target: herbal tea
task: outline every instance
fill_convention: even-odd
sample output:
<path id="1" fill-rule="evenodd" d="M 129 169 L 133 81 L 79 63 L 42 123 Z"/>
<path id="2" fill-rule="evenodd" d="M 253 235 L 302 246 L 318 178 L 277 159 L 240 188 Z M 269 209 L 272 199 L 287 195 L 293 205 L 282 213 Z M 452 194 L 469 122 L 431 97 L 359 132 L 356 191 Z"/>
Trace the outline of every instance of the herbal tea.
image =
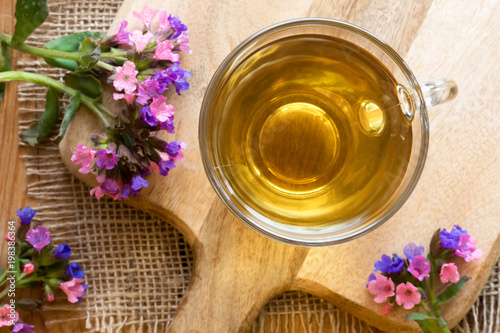
<path id="1" fill-rule="evenodd" d="M 220 119 L 213 129 L 214 152 L 217 167 L 226 187 L 238 197 L 239 204 L 253 212 L 282 223 L 311 226 L 356 220 L 373 215 L 392 195 L 402 179 L 410 157 L 412 137 L 411 125 L 400 108 L 397 96 L 397 83 L 386 68 L 369 53 L 351 43 L 339 39 L 313 35 L 302 35 L 279 40 L 253 53 L 238 67 L 227 73 L 227 79 L 219 85 L 213 108 Z"/>

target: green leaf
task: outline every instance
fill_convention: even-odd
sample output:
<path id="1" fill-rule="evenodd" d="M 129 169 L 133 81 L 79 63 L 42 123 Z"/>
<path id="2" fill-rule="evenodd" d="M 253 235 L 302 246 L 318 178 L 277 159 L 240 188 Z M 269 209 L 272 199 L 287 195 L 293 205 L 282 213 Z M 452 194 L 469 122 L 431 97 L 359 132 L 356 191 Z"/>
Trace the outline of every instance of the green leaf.
<path id="1" fill-rule="evenodd" d="M 17 0 L 15 12 L 16 21 L 14 33 L 12 37 L 12 46 L 15 47 L 21 45 L 30 36 L 33 31 L 45 21 L 48 16 L 49 12 L 47 4 L 47 0 Z"/>
<path id="2" fill-rule="evenodd" d="M 101 98 L 103 91 L 101 81 L 96 78 L 92 75 L 87 73 L 80 73 L 70 72 L 64 76 L 64 80 L 67 86 L 80 91 L 85 95 L 93 99 Z"/>
<path id="3" fill-rule="evenodd" d="M 405 320 L 412 320 L 416 321 L 424 332 L 444 332 L 444 330 L 447 326 L 447 322 L 442 318 L 431 317 L 427 315 L 420 313 L 411 313 L 406 316 Z"/>
<path id="4" fill-rule="evenodd" d="M 438 296 L 436 301 L 438 305 L 441 305 L 445 303 L 455 296 L 465 285 L 465 281 L 466 283 L 470 278 L 466 276 L 464 276 L 456 283 L 452 284 L 447 288 Z"/>
<path id="5" fill-rule="evenodd" d="M 49 42 L 45 45 L 45 49 L 61 51 L 68 52 L 78 52 L 83 41 L 87 38 L 91 37 L 98 38 L 103 38 L 107 36 L 97 32 L 86 31 L 63 36 Z M 46 58 L 45 61 L 49 64 L 53 66 L 62 68 L 73 71 L 78 67 L 77 61 L 68 59 Z"/>
<path id="6" fill-rule="evenodd" d="M 4 272 L 4 270 L 1 264 L 0 265 L 0 274 L 1 276 Z"/>
<path id="7" fill-rule="evenodd" d="M 10 52 L 10 48 L 4 43 L 0 43 L 0 72 L 7 71 L 11 70 Z M 1 82 L 0 85 L 0 101 L 1 101 L 4 95 L 6 87 L 5 82 Z"/>
<path id="8" fill-rule="evenodd" d="M 45 110 L 40 119 L 38 123 L 36 123 L 31 126 L 25 131 L 21 133 L 22 140 L 33 146 L 39 143 L 46 138 L 54 127 L 60 115 L 58 91 L 50 87 L 47 92 L 46 101 L 46 105 Z"/>
<path id="9" fill-rule="evenodd" d="M 86 71 L 90 71 L 100 59 L 100 54 L 101 52 L 99 43 L 98 45 L 99 40 L 98 39 L 89 37 L 85 39 L 82 43 L 79 52 L 80 56 L 79 67 L 75 69 L 78 72 Z"/>
<path id="10" fill-rule="evenodd" d="M 18 308 L 23 311 L 31 311 L 36 309 L 40 309 L 42 305 L 40 301 L 39 300 L 31 299 L 19 299 L 21 300 L 16 300 L 16 308 Z"/>
<path id="11" fill-rule="evenodd" d="M 77 91 L 75 95 L 70 99 L 70 105 L 65 111 L 59 134 L 58 135 L 54 140 L 58 144 L 63 138 L 69 125 L 73 118 L 80 104 L 81 92 Z"/>

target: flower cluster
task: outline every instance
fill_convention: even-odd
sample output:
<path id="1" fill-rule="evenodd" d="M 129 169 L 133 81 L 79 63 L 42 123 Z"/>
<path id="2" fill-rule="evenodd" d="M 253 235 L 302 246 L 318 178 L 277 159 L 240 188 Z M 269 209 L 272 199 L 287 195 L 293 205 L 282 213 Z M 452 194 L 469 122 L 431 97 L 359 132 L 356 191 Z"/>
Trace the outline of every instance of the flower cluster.
<path id="1" fill-rule="evenodd" d="M 192 74 L 179 67 L 179 51 L 192 52 L 189 48 L 189 34 L 186 27 L 177 16 L 167 15 L 165 10 L 160 11 L 157 31 L 152 29 L 153 21 L 159 12 L 146 5 L 141 13 L 134 12 L 134 16 L 143 22 L 143 30 L 127 31 L 128 21 L 122 21 L 108 44 L 128 50 L 128 59 L 123 64 L 112 69 L 113 75 L 108 79 L 113 85 L 117 92 L 112 95 L 115 100 L 125 99 L 127 105 L 114 128 L 108 128 L 106 133 L 91 135 L 94 148 L 78 145 L 71 159 L 73 163 L 82 165 L 78 172 L 85 173 L 94 172 L 99 185 L 91 190 L 91 194 L 99 198 L 106 194 L 116 200 L 138 195 L 143 188 L 148 186 L 148 181 L 143 178 L 153 173 L 166 176 L 184 156 L 183 151 L 186 147 L 186 143 L 175 141 L 167 142 L 157 137 L 156 133 L 163 131 L 174 134 L 174 108 L 163 94 L 173 85 L 177 94 L 188 89 L 190 84 L 185 80 Z"/>
<path id="2" fill-rule="evenodd" d="M 15 262 L 14 267 L 9 267 L 0 278 L 0 286 L 11 280 L 7 273 L 12 273 L 15 280 L 15 287 L 20 289 L 31 288 L 42 288 L 48 302 L 52 302 L 54 298 L 54 292 L 60 289 L 65 293 L 69 302 L 74 303 L 81 302 L 89 286 L 83 283 L 84 273 L 77 263 L 70 263 L 71 248 L 66 244 L 59 244 L 56 248 L 51 239 L 51 234 L 42 224 L 31 228 L 30 223 L 37 212 L 30 207 L 16 211 L 21 221 L 16 234 L 12 231 L 7 234 L 5 238 L 8 245 L 15 247 L 14 256 Z M 33 326 L 19 321 L 19 315 L 14 307 L 27 311 L 41 307 L 41 302 L 33 299 L 24 299 L 5 304 L 0 309 L 0 326 L 13 326 L 12 332 L 28 333 L 33 332 Z M 0 300 L 8 295 L 12 296 L 12 288 L 5 288 L 0 294 Z"/>
<path id="3" fill-rule="evenodd" d="M 401 306 L 405 309 L 411 309 L 419 305 L 427 314 L 408 315 L 406 319 L 415 319 L 425 332 L 430 327 L 442 327 L 442 332 L 449 332 L 440 314 L 439 306 L 455 295 L 464 285 L 469 277 L 461 277 L 456 264 L 449 261 L 456 257 L 461 257 L 467 262 L 481 259 L 482 251 L 476 248 L 476 238 L 456 224 L 449 233 L 446 229 L 437 231 L 432 238 L 428 255 L 424 257 L 424 247 L 411 242 L 402 250 L 406 259 L 394 253 L 392 257 L 384 254 L 374 265 L 376 274 L 370 274 L 366 287 L 374 297 L 375 303 L 385 303 L 382 308 L 383 315 L 389 315 L 394 304 Z M 443 285 L 444 290 L 440 295 L 436 295 L 436 290 L 434 284 L 439 274 L 439 280 Z"/>

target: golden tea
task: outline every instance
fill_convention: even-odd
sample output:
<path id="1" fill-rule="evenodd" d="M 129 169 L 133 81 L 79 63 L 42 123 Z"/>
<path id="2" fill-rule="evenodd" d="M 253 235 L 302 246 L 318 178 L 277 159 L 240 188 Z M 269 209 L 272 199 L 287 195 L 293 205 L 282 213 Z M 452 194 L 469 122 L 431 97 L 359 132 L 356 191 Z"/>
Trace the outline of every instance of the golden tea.
<path id="1" fill-rule="evenodd" d="M 355 45 L 337 38 L 312 35 L 302 35 L 281 39 L 254 52 L 237 67 L 231 68 L 219 86 L 212 107 L 218 119 L 213 129 L 213 154 L 224 185 L 239 198 L 238 202 L 252 212 L 282 223 L 311 226 L 357 220 L 373 215 L 392 195 L 402 179 L 410 157 L 412 137 L 411 125 L 399 106 L 397 94 L 398 84 L 385 67 L 369 53 Z"/>

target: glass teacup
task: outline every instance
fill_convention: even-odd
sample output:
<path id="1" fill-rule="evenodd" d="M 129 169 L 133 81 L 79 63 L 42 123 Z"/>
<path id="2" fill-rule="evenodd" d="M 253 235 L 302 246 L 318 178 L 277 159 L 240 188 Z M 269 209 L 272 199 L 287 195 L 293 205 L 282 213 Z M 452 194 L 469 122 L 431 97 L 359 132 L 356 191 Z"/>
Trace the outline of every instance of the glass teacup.
<path id="1" fill-rule="evenodd" d="M 314 18 L 291 20 L 271 26 L 246 39 L 227 56 L 214 75 L 207 89 L 201 109 L 199 132 L 200 146 L 205 169 L 212 186 L 229 210 L 251 228 L 273 239 L 294 245 L 323 246 L 345 242 L 364 235 L 387 221 L 406 201 L 418 182 L 427 155 L 429 136 L 427 108 L 451 99 L 457 94 L 457 87 L 453 81 L 435 80 L 419 85 L 410 69 L 393 49 L 371 33 L 348 23 L 327 19 Z"/>

